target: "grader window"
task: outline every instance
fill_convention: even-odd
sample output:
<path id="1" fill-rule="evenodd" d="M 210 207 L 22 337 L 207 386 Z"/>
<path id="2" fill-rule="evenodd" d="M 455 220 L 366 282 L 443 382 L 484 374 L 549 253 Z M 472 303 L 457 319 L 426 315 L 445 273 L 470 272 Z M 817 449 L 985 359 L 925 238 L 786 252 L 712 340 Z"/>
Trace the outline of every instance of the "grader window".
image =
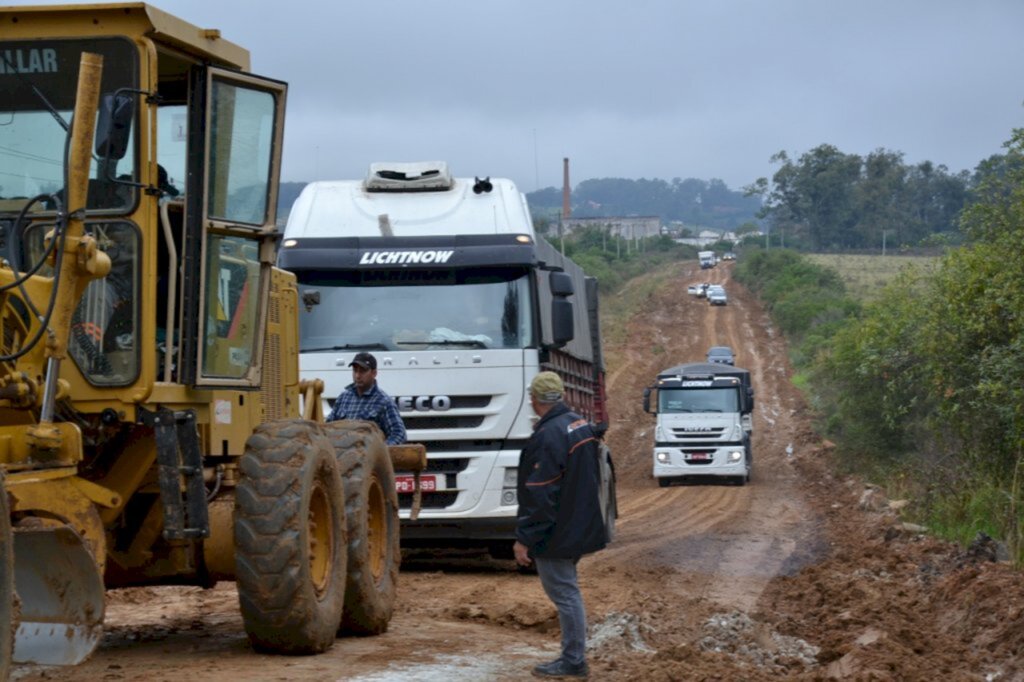
<path id="1" fill-rule="evenodd" d="M 273 93 L 245 88 L 215 79 L 212 84 L 211 119 L 212 128 L 208 187 L 209 217 L 231 222 L 262 226 L 268 219 L 270 180 L 277 103 Z"/>
<path id="2" fill-rule="evenodd" d="M 258 242 L 238 237 L 210 234 L 207 246 L 207 282 L 205 308 L 203 375 L 212 378 L 241 379 L 246 376 L 253 362 L 259 307 L 261 265 L 258 256 Z"/>
<path id="3" fill-rule="evenodd" d="M 138 64 L 137 51 L 130 41 L 118 38 L 99 39 L 60 39 L 21 41 L 0 41 L 0 184 L 0 211 L 19 209 L 28 198 L 43 193 L 60 194 L 63 188 L 66 129 L 71 120 L 76 92 L 80 56 L 83 51 L 103 54 L 104 62 L 101 90 L 108 95 L 120 88 L 138 88 Z M 113 179 L 134 180 L 136 173 L 134 152 L 130 151 L 121 159 L 93 159 L 88 190 L 87 209 L 124 213 L 135 203 L 135 190 L 131 186 L 117 183 Z M 134 149 L 134 129 L 129 144 L 129 151 Z"/>

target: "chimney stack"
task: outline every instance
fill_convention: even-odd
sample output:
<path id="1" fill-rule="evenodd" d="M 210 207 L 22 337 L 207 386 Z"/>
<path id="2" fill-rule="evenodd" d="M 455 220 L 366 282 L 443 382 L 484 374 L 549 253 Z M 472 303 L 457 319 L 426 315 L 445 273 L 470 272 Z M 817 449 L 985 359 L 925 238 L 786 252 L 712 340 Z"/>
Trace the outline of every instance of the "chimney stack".
<path id="1" fill-rule="evenodd" d="M 569 174 L 569 158 L 563 158 L 563 199 L 562 216 L 563 220 L 569 218 L 571 214 L 570 201 L 570 196 L 571 192 Z"/>

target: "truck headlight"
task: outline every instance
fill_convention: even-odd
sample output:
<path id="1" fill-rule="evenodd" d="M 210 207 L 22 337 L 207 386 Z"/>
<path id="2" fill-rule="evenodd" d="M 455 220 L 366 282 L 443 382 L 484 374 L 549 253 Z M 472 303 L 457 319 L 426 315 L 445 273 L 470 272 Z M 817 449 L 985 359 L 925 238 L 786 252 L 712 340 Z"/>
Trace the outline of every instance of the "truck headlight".
<path id="1" fill-rule="evenodd" d="M 517 486 L 517 467 L 505 467 L 502 488 L 511 488 L 515 489 Z"/>
<path id="2" fill-rule="evenodd" d="M 667 463 L 671 460 L 668 452 L 656 452 L 656 458 L 659 463 Z"/>
<path id="3" fill-rule="evenodd" d="M 733 463 L 741 461 L 743 459 L 744 455 L 743 451 L 731 451 L 729 454 L 729 462 Z"/>

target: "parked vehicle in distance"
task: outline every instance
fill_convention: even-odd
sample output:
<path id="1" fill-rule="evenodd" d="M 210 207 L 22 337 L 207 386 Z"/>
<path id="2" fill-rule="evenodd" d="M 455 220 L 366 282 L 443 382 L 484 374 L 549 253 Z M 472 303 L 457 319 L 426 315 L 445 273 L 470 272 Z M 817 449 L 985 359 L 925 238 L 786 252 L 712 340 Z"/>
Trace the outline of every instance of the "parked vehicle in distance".
<path id="1" fill-rule="evenodd" d="M 717 285 L 711 285 L 706 290 L 705 295 L 710 305 L 726 305 L 728 301 L 724 287 Z"/>
<path id="2" fill-rule="evenodd" d="M 702 291 L 702 284 L 692 284 L 694 285 L 689 285 L 687 289 L 687 293 L 691 295 L 701 295 Z"/>
<path id="3" fill-rule="evenodd" d="M 734 354 L 730 347 L 726 346 L 716 346 L 710 348 L 707 353 L 706 359 L 708 363 L 719 364 L 734 365 Z"/>
<path id="4" fill-rule="evenodd" d="M 736 260 L 736 255 L 735 253 L 730 251 L 731 252 L 725 252 L 722 257 L 722 260 Z"/>
<path id="5" fill-rule="evenodd" d="M 706 282 L 697 285 L 698 289 L 696 295 L 700 298 L 705 297 L 707 290 L 710 285 Z"/>
<path id="6" fill-rule="evenodd" d="M 702 251 L 698 253 L 698 258 L 701 269 L 706 269 L 714 267 L 716 260 L 715 253 L 712 251 Z"/>

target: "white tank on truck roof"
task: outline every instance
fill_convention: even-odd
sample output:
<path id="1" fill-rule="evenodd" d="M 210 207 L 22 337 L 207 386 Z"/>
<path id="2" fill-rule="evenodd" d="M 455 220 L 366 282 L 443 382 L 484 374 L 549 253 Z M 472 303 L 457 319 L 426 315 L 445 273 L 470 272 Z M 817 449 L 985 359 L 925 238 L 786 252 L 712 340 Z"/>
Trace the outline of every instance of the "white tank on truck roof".
<path id="1" fill-rule="evenodd" d="M 373 163 L 365 180 L 320 181 L 309 183 L 294 203 L 287 222 L 285 238 L 336 237 L 341 233 L 349 237 L 406 237 L 463 234 L 535 234 L 525 198 L 510 179 L 454 178 L 444 162 L 423 162 L 401 163 Z M 390 235 L 381 232 L 390 229 Z"/>

